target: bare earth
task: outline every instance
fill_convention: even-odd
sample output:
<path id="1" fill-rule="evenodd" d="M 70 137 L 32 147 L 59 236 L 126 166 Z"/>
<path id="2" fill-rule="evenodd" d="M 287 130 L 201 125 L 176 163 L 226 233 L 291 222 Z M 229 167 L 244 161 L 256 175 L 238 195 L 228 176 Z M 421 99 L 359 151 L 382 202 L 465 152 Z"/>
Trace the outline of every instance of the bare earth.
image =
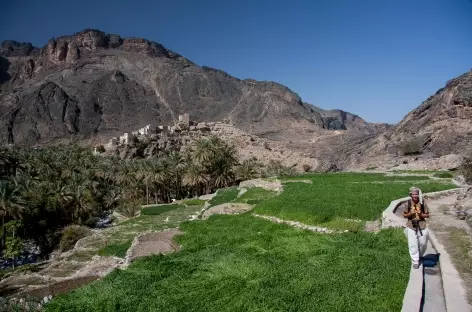
<path id="1" fill-rule="evenodd" d="M 248 204 L 240 203 L 225 203 L 210 208 L 203 213 L 202 218 L 203 219 L 208 219 L 211 215 L 216 214 L 239 214 L 248 211 L 253 208 L 253 206 Z"/>
<path id="2" fill-rule="evenodd" d="M 183 234 L 179 229 L 169 229 L 164 231 L 148 233 L 136 237 L 132 245 L 128 251 L 126 258 L 128 263 L 138 258 L 158 254 L 165 254 L 171 252 L 177 251 L 181 248 L 177 243 L 173 241 L 173 236 Z"/>
<path id="3" fill-rule="evenodd" d="M 468 301 L 472 304 L 472 230 L 465 220 L 461 220 L 451 213 L 457 200 L 457 195 L 453 195 L 429 201 L 430 212 L 429 227 L 433 230 L 441 244 L 445 246 L 446 250 L 451 256 L 454 265 L 460 274 L 467 292 Z"/>

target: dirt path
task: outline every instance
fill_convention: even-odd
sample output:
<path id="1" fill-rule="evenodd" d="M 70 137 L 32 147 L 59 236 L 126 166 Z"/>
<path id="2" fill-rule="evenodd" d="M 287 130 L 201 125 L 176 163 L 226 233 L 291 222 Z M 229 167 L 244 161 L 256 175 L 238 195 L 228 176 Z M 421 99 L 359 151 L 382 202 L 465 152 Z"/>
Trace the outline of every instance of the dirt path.
<path id="1" fill-rule="evenodd" d="M 428 222 L 430 228 L 435 233 L 438 240 L 445 248 L 447 252 L 451 257 L 454 265 L 462 279 L 467 292 L 468 302 L 472 305 L 472 230 L 465 220 L 460 220 L 450 212 L 456 203 L 457 195 L 452 195 L 429 201 L 430 214 L 430 218 Z"/>

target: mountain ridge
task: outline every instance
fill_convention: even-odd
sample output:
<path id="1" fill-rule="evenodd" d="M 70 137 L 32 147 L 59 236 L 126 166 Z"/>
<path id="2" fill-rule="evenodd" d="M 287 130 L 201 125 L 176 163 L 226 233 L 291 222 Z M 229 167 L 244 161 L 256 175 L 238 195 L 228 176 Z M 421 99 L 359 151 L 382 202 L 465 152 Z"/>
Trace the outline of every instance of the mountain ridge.
<path id="1" fill-rule="evenodd" d="M 248 132 L 283 140 L 322 130 L 348 130 L 363 133 L 382 132 L 384 128 L 369 124 L 357 116 L 341 111 L 322 114 L 304 103 L 299 95 L 286 86 L 272 81 L 257 81 L 250 78 L 242 80 L 218 69 L 198 65 L 158 43 L 140 38 L 125 38 L 93 29 L 86 29 L 75 34 L 54 38 L 41 48 L 34 47 L 31 43 L 22 43 L 11 40 L 3 41 L 0 45 L 0 107 L 4 113 L 0 117 L 0 142 L 30 145 L 45 141 L 68 137 L 112 136 L 119 132 L 130 131 L 150 122 L 165 123 L 174 123 L 178 114 L 188 112 L 195 121 L 213 121 L 227 119 L 236 126 Z"/>

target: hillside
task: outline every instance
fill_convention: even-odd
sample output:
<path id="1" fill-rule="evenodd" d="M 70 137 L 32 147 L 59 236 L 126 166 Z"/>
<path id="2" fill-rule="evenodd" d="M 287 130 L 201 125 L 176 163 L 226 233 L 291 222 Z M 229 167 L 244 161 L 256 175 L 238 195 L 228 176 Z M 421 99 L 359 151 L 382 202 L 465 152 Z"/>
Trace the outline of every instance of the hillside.
<path id="1" fill-rule="evenodd" d="M 279 140 L 296 139 L 305 134 L 327 129 L 345 129 L 363 133 L 371 133 L 384 128 L 371 125 L 348 113 L 325 111 L 302 102 L 301 98 L 287 87 L 274 82 L 237 79 L 220 70 L 199 66 L 182 56 L 169 50 L 158 43 L 139 38 L 124 38 L 96 30 L 88 29 L 72 35 L 52 39 L 41 49 L 28 44 L 5 40 L 0 47 L 0 138 L 1 143 L 27 144 L 46 143 L 59 139 L 74 137 L 84 139 L 97 136 L 106 138 L 137 129 L 149 123 L 173 124 L 179 114 L 189 113 L 193 121 L 217 121 L 227 119 L 235 126 L 249 133 Z"/>
<path id="2" fill-rule="evenodd" d="M 447 82 L 444 88 L 442 88 L 415 109 L 406 115 L 404 119 L 383 136 L 389 141 L 388 147 L 398 146 L 402 142 L 407 141 L 413 137 L 418 139 L 422 145 L 424 151 L 431 152 L 437 155 L 454 154 L 467 154 L 472 146 L 472 71 L 468 72 Z"/>
<path id="3" fill-rule="evenodd" d="M 336 135 L 324 136 L 322 144 L 329 147 L 316 152 L 316 157 L 329 159 L 331 163 L 336 163 L 340 167 L 347 169 L 356 169 L 365 168 L 370 166 L 387 169 L 394 167 L 405 168 L 453 169 L 460 165 L 462 158 L 471 154 L 472 142 L 472 70 L 447 82 L 444 87 L 431 96 L 415 109 L 410 112 L 397 124 L 383 132 L 372 135 L 360 136 L 350 133 L 344 133 Z M 313 149 L 314 145 L 306 148 Z"/>

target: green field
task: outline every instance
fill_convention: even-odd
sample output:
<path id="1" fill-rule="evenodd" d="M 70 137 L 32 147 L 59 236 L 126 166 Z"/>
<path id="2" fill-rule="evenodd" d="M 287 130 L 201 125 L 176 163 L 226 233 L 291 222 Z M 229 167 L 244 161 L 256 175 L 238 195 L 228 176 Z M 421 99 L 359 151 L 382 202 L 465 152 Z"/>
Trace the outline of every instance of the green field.
<path id="1" fill-rule="evenodd" d="M 53 299 L 46 307 L 47 311 L 277 311 L 400 311 L 409 275 L 410 262 L 406 238 L 400 229 L 383 230 L 376 234 L 360 231 L 342 234 L 321 234 L 259 219 L 250 212 L 240 215 L 217 215 L 204 220 L 182 222 L 180 227 L 184 234 L 176 238 L 183 249 L 178 253 L 144 258 L 136 261 L 125 270 L 116 270 L 101 280 Z M 214 205 L 226 202 L 258 201 L 254 212 L 338 228 L 362 227 L 363 221 L 377 219 L 392 199 L 407 196 L 409 187 L 416 184 L 425 192 L 451 188 L 455 185 L 431 181 L 426 177 L 388 177 L 378 174 L 311 174 L 286 179 L 311 179 L 313 184 L 294 182 L 284 184 L 284 192 L 279 195 L 260 189 L 251 189 L 237 199 L 237 188 L 222 189 L 212 200 Z M 143 216 L 127 222 L 126 227 L 139 226 L 138 219 L 163 218 L 159 216 Z M 119 246 L 109 246 L 112 253 L 120 250 Z M 346 221 L 345 218 L 358 219 L 362 222 Z"/>
<path id="2" fill-rule="evenodd" d="M 233 202 L 243 203 L 247 203 L 252 205 L 260 203 L 268 199 L 276 196 L 276 192 L 267 190 L 262 188 L 255 187 L 251 188 L 250 188 L 243 194 L 238 198 L 234 199 Z"/>
<path id="3" fill-rule="evenodd" d="M 129 240 L 123 243 L 119 243 L 108 245 L 98 251 L 98 255 L 103 256 L 114 256 L 118 257 L 125 258 L 127 251 L 130 247 L 132 243 L 132 240 Z"/>
<path id="4" fill-rule="evenodd" d="M 157 231 L 178 226 L 182 222 L 190 219 L 190 216 L 196 214 L 201 210 L 202 206 L 189 206 L 174 204 L 172 205 L 160 205 L 148 206 L 142 209 L 141 215 L 122 222 L 116 226 L 105 229 L 96 235 L 92 235 L 84 239 L 83 245 L 87 250 L 74 251 L 67 260 L 83 262 L 90 261 L 94 255 L 125 257 L 126 252 L 137 233 L 149 231 Z"/>
<path id="5" fill-rule="evenodd" d="M 141 215 L 159 215 L 166 212 L 180 208 L 184 207 L 183 205 L 173 204 L 170 204 L 166 205 L 160 205 L 150 206 L 142 208 L 141 213 Z"/>
<path id="6" fill-rule="evenodd" d="M 296 177 L 285 178 L 284 180 L 308 179 L 312 180 L 313 184 L 301 183 L 285 183 L 283 193 L 256 206 L 254 210 L 258 214 L 274 216 L 287 220 L 299 221 L 307 224 L 324 226 L 336 229 L 349 229 L 350 223 L 346 224 L 342 219 L 356 219 L 365 221 L 378 219 L 392 200 L 408 196 L 408 189 L 414 185 L 420 187 L 424 193 L 457 187 L 450 183 L 443 183 L 430 180 L 429 177 L 401 176 L 384 176 L 380 174 L 349 174 L 313 174 Z"/>
<path id="7" fill-rule="evenodd" d="M 235 187 L 229 187 L 231 188 L 227 188 L 218 190 L 217 194 L 209 201 L 210 207 L 215 206 L 233 201 L 237 196 L 239 192 L 239 190 Z"/>
<path id="8" fill-rule="evenodd" d="M 215 216 L 206 221 L 190 222 L 182 225 L 182 229 L 186 234 L 177 240 L 185 247 L 180 253 L 166 256 L 155 256 L 137 261 L 126 270 L 113 272 L 102 280 L 53 300 L 47 307 L 48 311 L 241 311 L 399 311 L 408 279 L 409 264 L 405 238 L 400 230 L 387 230 L 375 235 L 369 233 L 340 235 L 324 235 L 299 230 L 283 225 L 275 224 L 246 215 L 238 216 Z"/>

